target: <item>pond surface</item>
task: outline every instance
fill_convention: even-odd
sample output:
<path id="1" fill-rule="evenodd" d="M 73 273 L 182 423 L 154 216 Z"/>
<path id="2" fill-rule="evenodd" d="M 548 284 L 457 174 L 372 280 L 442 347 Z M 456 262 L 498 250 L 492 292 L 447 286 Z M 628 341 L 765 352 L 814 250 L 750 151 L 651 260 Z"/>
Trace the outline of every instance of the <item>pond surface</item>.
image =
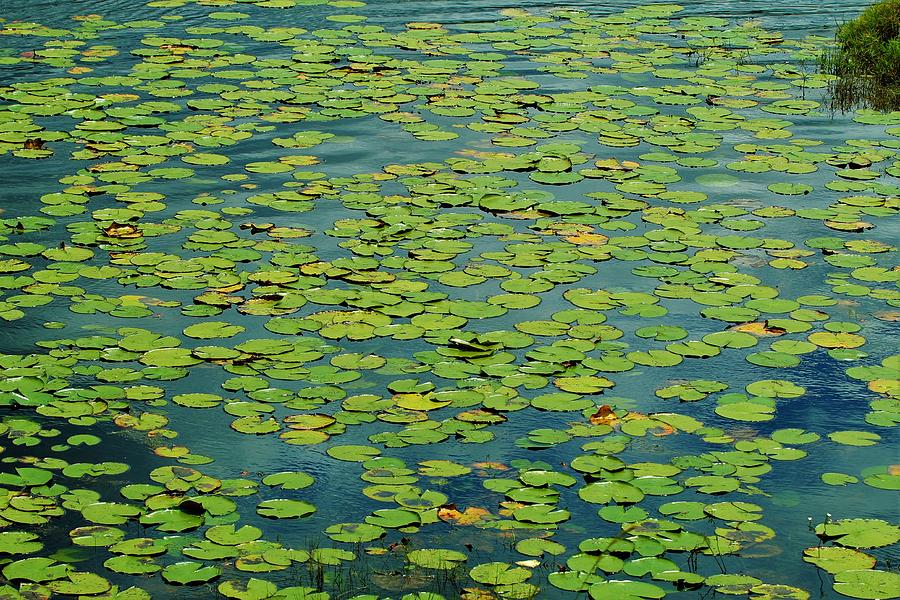
<path id="1" fill-rule="evenodd" d="M 900 113 L 832 114 L 815 58 L 838 24 L 858 14 L 864 2 L 689 2 L 684 4 L 310 0 L 4 1 L 0 29 L 0 446 L 0 598 L 479 599 L 500 598 L 900 598 L 897 433 L 900 411 L 896 322 L 900 319 L 896 249 L 900 195 Z"/>

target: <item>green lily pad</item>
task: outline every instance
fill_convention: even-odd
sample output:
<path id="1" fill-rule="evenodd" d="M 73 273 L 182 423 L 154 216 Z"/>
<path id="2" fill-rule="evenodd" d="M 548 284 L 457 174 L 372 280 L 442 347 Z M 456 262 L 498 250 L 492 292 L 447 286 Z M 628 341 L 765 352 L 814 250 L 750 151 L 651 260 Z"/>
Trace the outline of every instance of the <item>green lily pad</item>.
<path id="1" fill-rule="evenodd" d="M 418 549 L 410 552 L 407 557 L 412 563 L 423 568 L 439 570 L 447 570 L 452 569 L 461 563 L 467 560 L 466 555 L 460 552 L 446 549 Z"/>
<path id="2" fill-rule="evenodd" d="M 875 445 L 881 440 L 881 436 L 876 433 L 872 432 L 852 430 L 842 430 L 829 433 L 828 436 L 831 440 L 842 445 L 859 446 L 870 446 Z"/>
<path id="3" fill-rule="evenodd" d="M 593 584 L 589 587 L 589 596 L 594 600 L 632 600 L 655 599 L 663 598 L 666 594 L 663 589 L 655 585 L 643 582 L 626 580 L 613 580 Z"/>
<path id="4" fill-rule="evenodd" d="M 887 522 L 877 519 L 844 519 L 836 521 L 818 524 L 815 529 L 817 535 L 833 541 L 842 546 L 852 548 L 875 548 L 893 544 L 900 539 L 900 528 Z"/>
<path id="5" fill-rule="evenodd" d="M 286 490 L 297 490 L 306 488 L 312 485 L 315 480 L 312 476 L 302 472 L 281 472 L 269 475 L 263 478 L 262 482 L 267 485 L 275 487 L 276 486 Z"/>
<path id="6" fill-rule="evenodd" d="M 280 519 L 298 518 L 308 516 L 316 511 L 316 507 L 308 502 L 290 499 L 272 499 L 260 502 L 257 507 L 257 513 L 267 518 Z"/>
<path id="7" fill-rule="evenodd" d="M 183 333 L 189 337 L 200 339 L 208 339 L 229 338 L 242 332 L 246 329 L 242 326 L 230 324 L 226 322 L 208 321 L 201 323 L 191 325 L 184 329 Z"/>
<path id="8" fill-rule="evenodd" d="M 253 526 L 245 525 L 237 529 L 232 525 L 218 525 L 208 529 L 205 533 L 206 538 L 217 544 L 229 546 L 234 546 L 256 540 L 262 535 L 262 531 Z"/>
<path id="9" fill-rule="evenodd" d="M 900 573 L 868 569 L 851 569 L 835 573 L 835 579 L 834 590 L 842 595 L 854 598 L 879 599 L 895 598 L 900 596 Z"/>
<path id="10" fill-rule="evenodd" d="M 207 566 L 197 562 L 189 561 L 185 561 L 172 564 L 164 568 L 162 572 L 162 576 L 165 581 L 172 584 L 185 585 L 197 585 L 211 581 L 220 576 L 222 572 L 220 568 L 213 566 Z"/>
<path id="11" fill-rule="evenodd" d="M 378 526 L 366 523 L 341 523 L 327 527 L 325 533 L 332 539 L 339 542 L 356 543 L 363 543 L 373 541 L 382 537 L 385 535 L 385 529 Z"/>
<path id="12" fill-rule="evenodd" d="M 473 580 L 484 585 L 497 586 L 506 586 L 524 582 L 532 575 L 530 570 L 520 567 L 515 567 L 507 563 L 497 562 L 491 562 L 478 565 L 470 570 L 469 575 Z"/>
<path id="13" fill-rule="evenodd" d="M 275 598 L 279 588 L 273 583 L 263 580 L 255 578 L 251 578 L 245 581 L 238 581 L 232 580 L 224 581 L 217 586 L 218 592 L 227 598 L 232 598 L 238 600 L 264 600 L 268 598 Z"/>
<path id="14" fill-rule="evenodd" d="M 804 550 L 803 560 L 813 564 L 826 571 L 833 574 L 848 570 L 869 569 L 875 566 L 876 561 L 874 557 L 856 550 L 834 546 L 816 546 Z"/>

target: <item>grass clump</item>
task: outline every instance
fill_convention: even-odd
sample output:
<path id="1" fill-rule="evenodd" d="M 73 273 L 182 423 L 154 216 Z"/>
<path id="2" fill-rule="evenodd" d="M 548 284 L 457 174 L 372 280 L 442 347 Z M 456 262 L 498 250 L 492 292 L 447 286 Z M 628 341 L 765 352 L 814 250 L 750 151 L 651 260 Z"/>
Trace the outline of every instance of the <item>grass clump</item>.
<path id="1" fill-rule="evenodd" d="M 836 35 L 836 47 L 826 50 L 820 58 L 819 63 L 821 72 L 837 76 L 830 85 L 832 109 L 845 111 L 861 106 L 883 111 L 900 110 L 900 0 L 883 0 L 870 6 L 857 18 L 839 26 Z"/>

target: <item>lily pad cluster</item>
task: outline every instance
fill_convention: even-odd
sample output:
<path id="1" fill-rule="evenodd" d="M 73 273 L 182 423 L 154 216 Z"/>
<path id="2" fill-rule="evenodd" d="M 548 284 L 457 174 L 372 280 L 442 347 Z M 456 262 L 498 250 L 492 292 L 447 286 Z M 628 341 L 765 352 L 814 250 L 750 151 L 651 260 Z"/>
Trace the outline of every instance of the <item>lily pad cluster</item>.
<path id="1" fill-rule="evenodd" d="M 0 346 L 0 567 L 3 597 L 151 598 L 178 595 L 190 585 L 234 599 L 336 598 L 417 600 L 556 597 L 635 600 L 709 591 L 754 599 L 811 597 L 803 578 L 760 565 L 806 534 L 810 547 L 778 558 L 804 574 L 832 574 L 835 593 L 854 598 L 895 598 L 900 586 L 888 560 L 900 533 L 891 520 L 900 474 L 880 453 L 900 421 L 899 358 L 886 344 L 899 304 L 895 217 L 900 207 L 900 114 L 860 111 L 841 121 L 852 138 L 835 145 L 812 137 L 827 117 L 819 100 L 831 77 L 806 71 L 825 38 L 787 39 L 757 23 L 694 15 L 678 4 L 647 4 L 622 10 L 503 9 L 491 23 L 380 25 L 376 9 L 355 0 L 150 0 L 138 21 L 127 15 L 73 15 L 68 27 L 9 19 L 0 27 L 0 160 L 7 169 L 48 169 L 24 200 L 6 202 L 0 220 L 0 317 L 12 332 L 46 328 L 26 349 L 13 333 Z M 785 471 L 800 494 L 827 495 L 836 516 L 786 532 L 775 525 Z M 824 403 L 842 405 L 839 422 L 797 418 Z M 856 514 L 839 494 L 862 490 L 877 508 Z M 802 477 L 785 464 L 826 456 Z M 823 396 L 820 373 L 842 384 Z"/>

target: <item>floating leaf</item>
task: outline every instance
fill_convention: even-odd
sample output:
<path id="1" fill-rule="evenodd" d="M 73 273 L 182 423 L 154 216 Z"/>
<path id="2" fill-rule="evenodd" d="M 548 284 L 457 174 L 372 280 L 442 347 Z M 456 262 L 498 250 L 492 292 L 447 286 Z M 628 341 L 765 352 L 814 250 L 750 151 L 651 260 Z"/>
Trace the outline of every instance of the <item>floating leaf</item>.
<path id="1" fill-rule="evenodd" d="M 298 500 L 286 499 L 271 499 L 259 503 L 257 507 L 257 512 L 262 516 L 275 519 L 283 519 L 304 517 L 309 515 L 316 511 L 316 507 L 307 502 Z"/>
<path id="2" fill-rule="evenodd" d="M 459 564 L 466 561 L 466 556 L 460 552 L 446 549 L 419 549 L 409 553 L 407 557 L 412 563 L 418 566 L 429 569 L 444 570 L 452 569 Z"/>
<path id="3" fill-rule="evenodd" d="M 820 524 L 815 527 L 816 534 L 830 540 L 834 540 L 839 545 L 851 548 L 875 548 L 892 544 L 900 539 L 900 528 L 884 521 L 876 519 L 844 519 Z"/>
<path id="4" fill-rule="evenodd" d="M 877 599 L 889 598 L 898 596 L 897 590 L 900 589 L 900 573 L 868 569 L 850 569 L 835 573 L 835 580 L 834 589 L 840 594 L 854 598 Z"/>
<path id="5" fill-rule="evenodd" d="M 205 566 L 201 563 L 189 561 L 184 561 L 170 565 L 163 569 L 162 574 L 163 579 L 169 583 L 184 585 L 194 585 L 208 582 L 215 579 L 221 575 L 221 569 L 213 566 Z"/>

